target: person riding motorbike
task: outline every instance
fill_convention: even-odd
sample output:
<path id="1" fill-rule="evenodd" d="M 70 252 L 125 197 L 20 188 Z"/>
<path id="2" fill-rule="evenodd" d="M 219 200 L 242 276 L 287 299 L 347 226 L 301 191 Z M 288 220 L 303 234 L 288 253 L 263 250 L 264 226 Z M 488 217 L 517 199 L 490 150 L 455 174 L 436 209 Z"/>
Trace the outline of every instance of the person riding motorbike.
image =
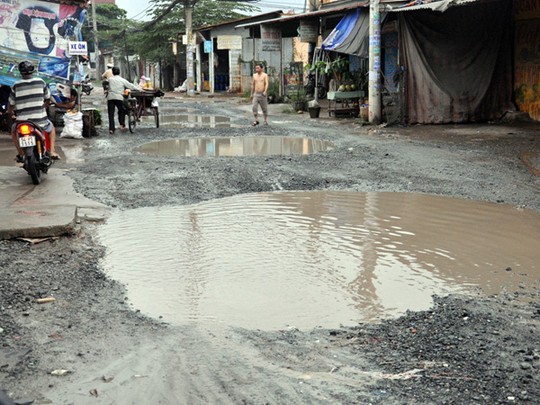
<path id="1" fill-rule="evenodd" d="M 107 80 L 113 76 L 113 74 L 112 70 L 114 66 L 114 64 L 112 63 L 107 63 L 106 68 L 107 66 L 107 70 L 101 75 L 102 80 Z"/>
<path id="2" fill-rule="evenodd" d="M 45 131 L 49 133 L 50 141 L 50 155 L 51 159 L 60 159 L 55 149 L 56 132 L 54 126 L 48 118 L 46 109 L 51 97 L 50 91 L 47 85 L 41 78 L 33 77 L 35 69 L 34 65 L 28 61 L 19 62 L 18 69 L 23 78 L 12 86 L 11 93 L 9 97 L 9 107 L 8 111 L 15 121 L 31 120 Z M 24 160 L 23 152 L 19 144 L 16 132 L 16 127 L 17 123 L 15 122 L 11 129 L 12 140 L 17 150 L 16 161 L 22 163 Z"/>

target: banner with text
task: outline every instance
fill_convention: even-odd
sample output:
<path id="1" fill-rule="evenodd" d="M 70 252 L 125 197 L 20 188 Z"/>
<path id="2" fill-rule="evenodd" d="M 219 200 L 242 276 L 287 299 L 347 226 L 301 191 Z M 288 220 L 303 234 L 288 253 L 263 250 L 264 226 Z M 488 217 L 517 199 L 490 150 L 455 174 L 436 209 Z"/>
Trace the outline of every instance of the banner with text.
<path id="1" fill-rule="evenodd" d="M 262 51 L 281 51 L 281 31 L 268 25 L 261 24 L 261 31 Z"/>
<path id="2" fill-rule="evenodd" d="M 82 41 L 81 29 L 88 13 L 86 10 L 78 6 L 31 0 L 0 0 L 0 84 L 11 85 L 21 78 L 16 66 L 23 60 L 28 60 L 36 66 L 36 75 L 43 78 L 47 83 L 64 83 L 68 81 L 70 76 L 69 40 Z"/>
<path id="3" fill-rule="evenodd" d="M 242 49 L 242 37 L 237 35 L 221 35 L 217 37 L 217 48 L 221 50 L 226 49 Z"/>

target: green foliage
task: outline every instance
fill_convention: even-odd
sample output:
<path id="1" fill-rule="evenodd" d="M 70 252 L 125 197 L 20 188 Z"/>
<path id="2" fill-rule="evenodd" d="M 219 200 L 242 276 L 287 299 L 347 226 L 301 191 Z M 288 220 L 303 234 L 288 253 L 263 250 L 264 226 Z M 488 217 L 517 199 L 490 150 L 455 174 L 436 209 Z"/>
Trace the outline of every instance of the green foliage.
<path id="1" fill-rule="evenodd" d="M 321 60 L 311 64 L 307 63 L 304 68 L 305 71 L 310 71 L 312 70 L 321 73 L 327 73 L 327 69 L 329 68 L 329 63 Z"/>
<path id="2" fill-rule="evenodd" d="M 274 78 L 276 77 L 269 76 L 268 93 L 268 101 L 271 103 L 276 103 L 281 101 L 281 98 L 279 94 L 280 90 L 280 83 L 279 78 Z"/>
<path id="3" fill-rule="evenodd" d="M 305 91 L 301 88 L 299 87 L 295 92 L 291 92 L 288 96 L 292 101 L 296 101 L 303 102 L 307 101 L 307 95 Z"/>
<path id="4" fill-rule="evenodd" d="M 179 39 L 181 45 L 181 38 L 177 35 L 185 32 L 185 5 L 187 1 L 193 6 L 192 23 L 193 28 L 217 24 L 242 18 L 249 13 L 258 9 L 248 4 L 233 1 L 229 2 L 210 0 L 183 0 L 176 5 L 156 24 L 147 29 L 143 24 L 143 30 L 130 35 L 130 42 L 140 56 L 150 61 L 166 60 L 172 62 L 173 58 L 171 42 Z M 152 5 L 151 14 L 155 19 L 162 15 L 168 6 L 173 3 L 169 0 L 149 0 Z"/>
<path id="5" fill-rule="evenodd" d="M 350 79 L 349 68 L 349 59 L 339 56 L 333 60 L 327 61 L 320 60 L 316 62 L 312 65 L 308 64 L 304 67 L 306 71 L 311 70 L 316 71 L 321 74 L 325 74 L 332 75 L 338 83 L 345 81 Z"/>
<path id="6" fill-rule="evenodd" d="M 349 72 L 349 62 L 348 58 L 345 58 L 340 56 L 335 59 L 329 64 L 329 70 L 334 76 L 338 83 L 342 83 L 343 81 L 348 80 Z"/>
<path id="7" fill-rule="evenodd" d="M 127 12 L 113 4 L 98 4 L 96 7 L 96 17 L 97 27 L 99 46 L 101 50 L 108 49 L 114 49 L 115 45 L 117 45 L 117 39 L 128 25 L 128 21 L 126 17 Z M 93 23 L 92 16 L 90 12 L 89 18 L 82 31 L 84 39 L 89 42 L 89 49 L 94 50 Z"/>
<path id="8" fill-rule="evenodd" d="M 194 28 L 235 20 L 258 10 L 258 8 L 245 3 L 233 1 L 197 0 L 149 0 L 152 6 L 150 13 L 154 20 L 162 15 L 168 7 L 174 3 L 178 3 L 157 23 L 149 27 L 147 22 L 139 22 L 127 19 L 127 12 L 113 4 L 96 4 L 96 14 L 98 37 L 100 50 L 116 52 L 124 54 L 127 47 L 130 53 L 136 53 L 148 61 L 161 61 L 167 63 L 173 63 L 174 59 L 171 42 L 176 39 L 178 34 L 185 32 L 185 20 L 184 7 L 186 3 L 193 7 L 192 24 Z M 89 43 L 89 48 L 93 51 L 93 23 L 90 12 L 89 20 L 83 29 L 83 36 Z"/>
<path id="9" fill-rule="evenodd" d="M 204 0 L 199 0 L 193 10 L 193 27 L 200 27 L 217 24 L 229 21 L 240 19 L 259 9 L 246 3 L 233 1 L 230 2 L 226 1 Z"/>
<path id="10" fill-rule="evenodd" d="M 94 125 L 97 126 L 101 126 L 102 124 L 102 120 L 101 111 L 98 109 L 93 109 L 95 110 L 91 110 L 93 115 Z"/>

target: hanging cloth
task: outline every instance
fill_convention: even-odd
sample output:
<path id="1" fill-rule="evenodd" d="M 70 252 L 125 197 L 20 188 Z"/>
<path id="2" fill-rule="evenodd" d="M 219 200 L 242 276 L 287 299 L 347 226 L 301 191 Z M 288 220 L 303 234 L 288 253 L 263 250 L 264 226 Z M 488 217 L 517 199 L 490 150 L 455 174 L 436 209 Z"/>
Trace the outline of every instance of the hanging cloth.
<path id="1" fill-rule="evenodd" d="M 369 13 L 361 13 L 361 8 L 358 8 L 344 16 L 334 29 L 323 42 L 321 48 L 328 51 L 334 51 L 347 54 L 356 55 L 365 58 L 369 57 Z"/>

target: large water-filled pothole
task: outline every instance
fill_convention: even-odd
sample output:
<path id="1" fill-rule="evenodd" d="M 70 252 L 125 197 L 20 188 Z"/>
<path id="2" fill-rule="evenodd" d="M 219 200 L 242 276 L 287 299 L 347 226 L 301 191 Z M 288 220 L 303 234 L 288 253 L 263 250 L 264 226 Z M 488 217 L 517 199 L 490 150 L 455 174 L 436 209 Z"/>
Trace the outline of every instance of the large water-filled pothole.
<path id="1" fill-rule="evenodd" d="M 159 120 L 161 126 L 172 127 L 194 128 L 198 127 L 219 128 L 229 128 L 232 126 L 230 117 L 215 115 L 185 114 L 164 114 L 160 113 Z M 141 117 L 141 124 L 145 125 L 153 125 L 155 122 L 154 116 L 150 115 Z"/>
<path id="2" fill-rule="evenodd" d="M 72 164 L 75 165 L 85 163 L 89 148 L 93 147 L 88 143 L 78 139 L 62 139 L 62 141 L 57 144 L 57 151 L 61 158 L 63 166 Z M 21 166 L 15 162 L 16 151 L 11 143 L 0 143 L 0 166 Z M 97 141 L 93 143 L 99 142 Z"/>
<path id="3" fill-rule="evenodd" d="M 315 139 L 272 136 L 258 136 L 252 137 L 210 138 L 172 139 L 152 142 L 144 144 L 134 149 L 137 152 L 162 156 L 189 156 L 193 157 L 214 156 L 253 156 L 309 154 L 333 149 L 333 144 L 329 142 Z"/>
<path id="4" fill-rule="evenodd" d="M 482 291 L 487 294 L 514 290 L 524 285 L 537 283 L 540 275 L 540 213 L 501 205 L 418 194 L 390 193 L 316 192 L 279 192 L 243 195 L 181 207 L 144 208 L 115 213 L 100 229 L 100 240 L 108 248 L 102 264 L 109 275 L 127 285 L 128 296 L 134 307 L 151 316 L 162 316 L 165 321 L 177 324 L 208 321 L 250 328 L 270 329 L 293 325 L 300 328 L 333 327 L 402 314 L 406 310 L 422 310 L 431 307 L 433 294 Z"/>
<path id="5" fill-rule="evenodd" d="M 236 126 L 240 127 L 240 125 L 233 125 L 231 122 L 231 118 L 226 116 L 205 114 L 194 114 L 191 109 L 168 109 L 159 107 L 159 123 L 160 127 L 171 128 L 230 128 Z M 156 122 L 152 111 L 147 111 L 146 114 L 141 116 L 137 124 L 138 127 L 149 128 L 156 128 Z"/>

